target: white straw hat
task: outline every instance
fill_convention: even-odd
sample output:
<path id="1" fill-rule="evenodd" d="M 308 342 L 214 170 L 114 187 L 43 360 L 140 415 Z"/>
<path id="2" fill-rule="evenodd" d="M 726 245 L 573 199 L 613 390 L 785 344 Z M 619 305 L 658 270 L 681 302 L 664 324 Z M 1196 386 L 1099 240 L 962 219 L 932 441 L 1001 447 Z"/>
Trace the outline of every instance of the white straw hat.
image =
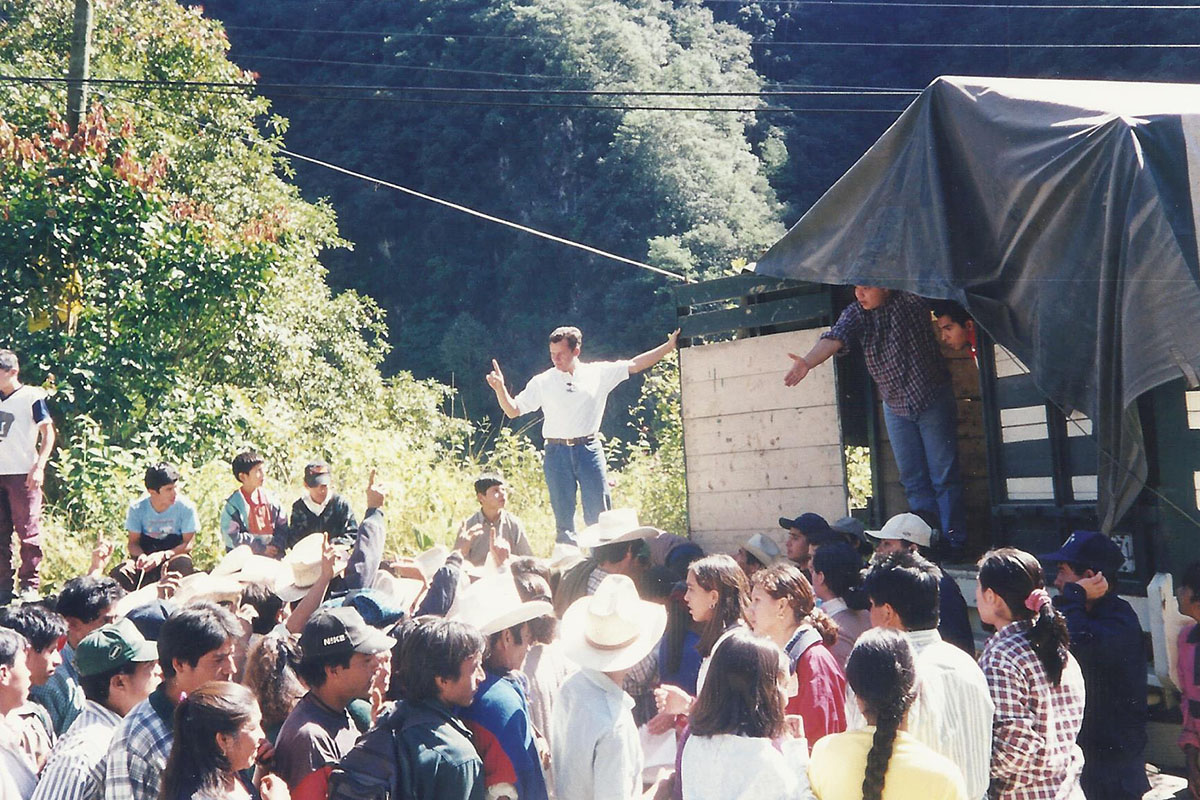
<path id="1" fill-rule="evenodd" d="M 577 534 L 577 543 L 580 548 L 593 548 L 608 544 L 638 539 L 648 539 L 656 537 L 660 532 L 657 528 L 639 525 L 636 509 L 620 508 L 601 512 L 596 523 L 585 528 Z"/>
<path id="2" fill-rule="evenodd" d="M 634 666 L 658 644 L 664 632 L 667 618 L 665 606 L 641 600 L 633 580 L 626 575 L 612 574 L 604 578 L 594 595 L 581 598 L 573 603 L 564 614 L 560 627 L 561 646 L 564 654 L 579 665 L 604 672 L 617 672 Z"/>
<path id="3" fill-rule="evenodd" d="M 463 592 L 457 607 L 457 615 L 460 620 L 477 628 L 486 636 L 539 617 L 554 615 L 553 605 L 546 601 L 522 601 L 512 575 L 507 572 L 478 580 Z"/>

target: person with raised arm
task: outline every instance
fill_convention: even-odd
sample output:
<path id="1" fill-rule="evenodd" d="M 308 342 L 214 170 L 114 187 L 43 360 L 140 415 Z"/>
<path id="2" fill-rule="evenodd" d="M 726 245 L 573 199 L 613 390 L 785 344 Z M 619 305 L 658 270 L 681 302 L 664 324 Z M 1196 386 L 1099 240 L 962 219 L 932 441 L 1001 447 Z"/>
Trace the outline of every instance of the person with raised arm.
<path id="1" fill-rule="evenodd" d="M 602 362 L 581 362 L 582 333 L 577 327 L 558 327 L 549 337 L 549 352 L 553 367 L 533 377 L 522 391 L 514 397 L 508 391 L 503 374 L 496 360 L 492 361 L 493 370 L 485 377 L 506 417 L 513 418 L 542 409 L 544 414 L 543 433 L 545 445 L 543 469 L 556 522 L 557 542 L 574 543 L 576 497 L 577 489 L 582 503 L 585 526 L 595 524 L 601 512 L 612 506 L 607 481 L 605 456 L 598 434 L 609 393 L 629 376 L 650 369 L 675 348 L 679 330 L 673 331 L 664 343 L 629 360 Z"/>

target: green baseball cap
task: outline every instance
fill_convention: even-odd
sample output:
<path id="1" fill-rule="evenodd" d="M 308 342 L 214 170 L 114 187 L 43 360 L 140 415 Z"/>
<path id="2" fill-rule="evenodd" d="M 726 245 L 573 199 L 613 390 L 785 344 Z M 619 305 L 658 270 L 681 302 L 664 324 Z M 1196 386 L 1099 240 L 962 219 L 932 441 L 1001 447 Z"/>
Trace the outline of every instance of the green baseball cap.
<path id="1" fill-rule="evenodd" d="M 132 621 L 122 618 L 116 622 L 102 626 L 86 636 L 77 647 L 75 653 L 75 666 L 81 676 L 99 674 L 113 670 L 132 662 L 140 663 L 158 660 L 158 652 L 156 643 L 145 639 Z"/>

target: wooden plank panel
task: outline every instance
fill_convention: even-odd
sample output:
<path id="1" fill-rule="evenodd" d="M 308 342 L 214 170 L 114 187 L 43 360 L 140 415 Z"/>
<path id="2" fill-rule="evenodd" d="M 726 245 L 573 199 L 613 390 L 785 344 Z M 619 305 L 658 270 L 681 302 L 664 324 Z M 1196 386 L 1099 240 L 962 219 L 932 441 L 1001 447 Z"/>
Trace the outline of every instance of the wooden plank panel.
<path id="1" fill-rule="evenodd" d="M 811 293 L 824 292 L 825 287 L 820 284 L 810 283 L 748 273 L 689 284 L 672 287 L 677 306 L 685 306 L 756 295 L 775 291 L 788 290 Z"/>
<path id="2" fill-rule="evenodd" d="M 828 296 L 821 294 L 810 294 L 704 312 L 690 314 L 678 318 L 681 336 L 690 338 L 706 334 L 727 332 L 741 328 L 752 328 L 810 321 L 814 324 L 828 323 L 830 316 L 830 302 Z"/>
<path id="3" fill-rule="evenodd" d="M 778 374 L 780 382 L 792 364 L 787 353 L 805 354 L 816 342 L 823 330 L 806 330 L 752 337 L 688 348 L 680 353 L 681 383 L 686 386 L 734 376 L 755 375 L 771 372 Z M 823 365 L 806 378 L 802 386 L 822 372 L 832 372 Z"/>
<path id="4" fill-rule="evenodd" d="M 846 494 L 843 486 L 829 486 L 804 489 L 793 488 L 746 491 L 689 493 L 689 523 L 692 531 L 741 529 L 747 526 L 761 526 L 765 531 L 774 526 L 780 516 L 790 516 L 807 511 L 812 511 L 832 520 L 847 515 Z"/>
<path id="5" fill-rule="evenodd" d="M 695 456 L 756 450 L 824 445 L 838 446 L 840 442 L 837 408 L 832 405 L 807 408 L 796 408 L 688 419 L 684 431 L 684 446 L 690 463 Z"/>
<path id="6" fill-rule="evenodd" d="M 707 554 L 722 553 L 733 555 L 740 546 L 752 536 L 758 533 L 763 533 L 772 537 L 780 546 L 780 551 L 784 552 L 782 530 L 778 528 L 776 521 L 771 521 L 772 528 L 748 528 L 729 530 L 714 530 L 692 531 L 691 539 L 701 546 Z"/>
<path id="7" fill-rule="evenodd" d="M 741 453 L 688 457 L 688 485 L 694 492 L 725 491 L 826 486 L 842 486 L 843 472 L 840 454 L 836 448 L 824 447 L 749 451 Z"/>

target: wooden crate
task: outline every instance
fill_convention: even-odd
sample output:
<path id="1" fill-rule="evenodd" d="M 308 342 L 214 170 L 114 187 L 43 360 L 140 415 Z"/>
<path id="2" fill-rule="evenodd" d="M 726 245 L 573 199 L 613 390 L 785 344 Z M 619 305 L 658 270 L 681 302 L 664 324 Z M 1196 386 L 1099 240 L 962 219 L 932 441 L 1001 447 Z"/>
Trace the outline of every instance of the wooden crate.
<path id="1" fill-rule="evenodd" d="M 767 533 L 782 544 L 783 531 L 777 525 L 778 518 L 811 510 L 833 520 L 846 514 L 845 468 L 834 372 L 828 366 L 814 370 L 798 387 L 786 387 L 782 381 L 792 362 L 787 353 L 807 353 L 819 336 L 823 328 L 751 337 L 686 348 L 680 352 L 683 423 L 687 464 L 688 509 L 691 536 L 708 552 L 731 552 L 754 533 Z"/>

